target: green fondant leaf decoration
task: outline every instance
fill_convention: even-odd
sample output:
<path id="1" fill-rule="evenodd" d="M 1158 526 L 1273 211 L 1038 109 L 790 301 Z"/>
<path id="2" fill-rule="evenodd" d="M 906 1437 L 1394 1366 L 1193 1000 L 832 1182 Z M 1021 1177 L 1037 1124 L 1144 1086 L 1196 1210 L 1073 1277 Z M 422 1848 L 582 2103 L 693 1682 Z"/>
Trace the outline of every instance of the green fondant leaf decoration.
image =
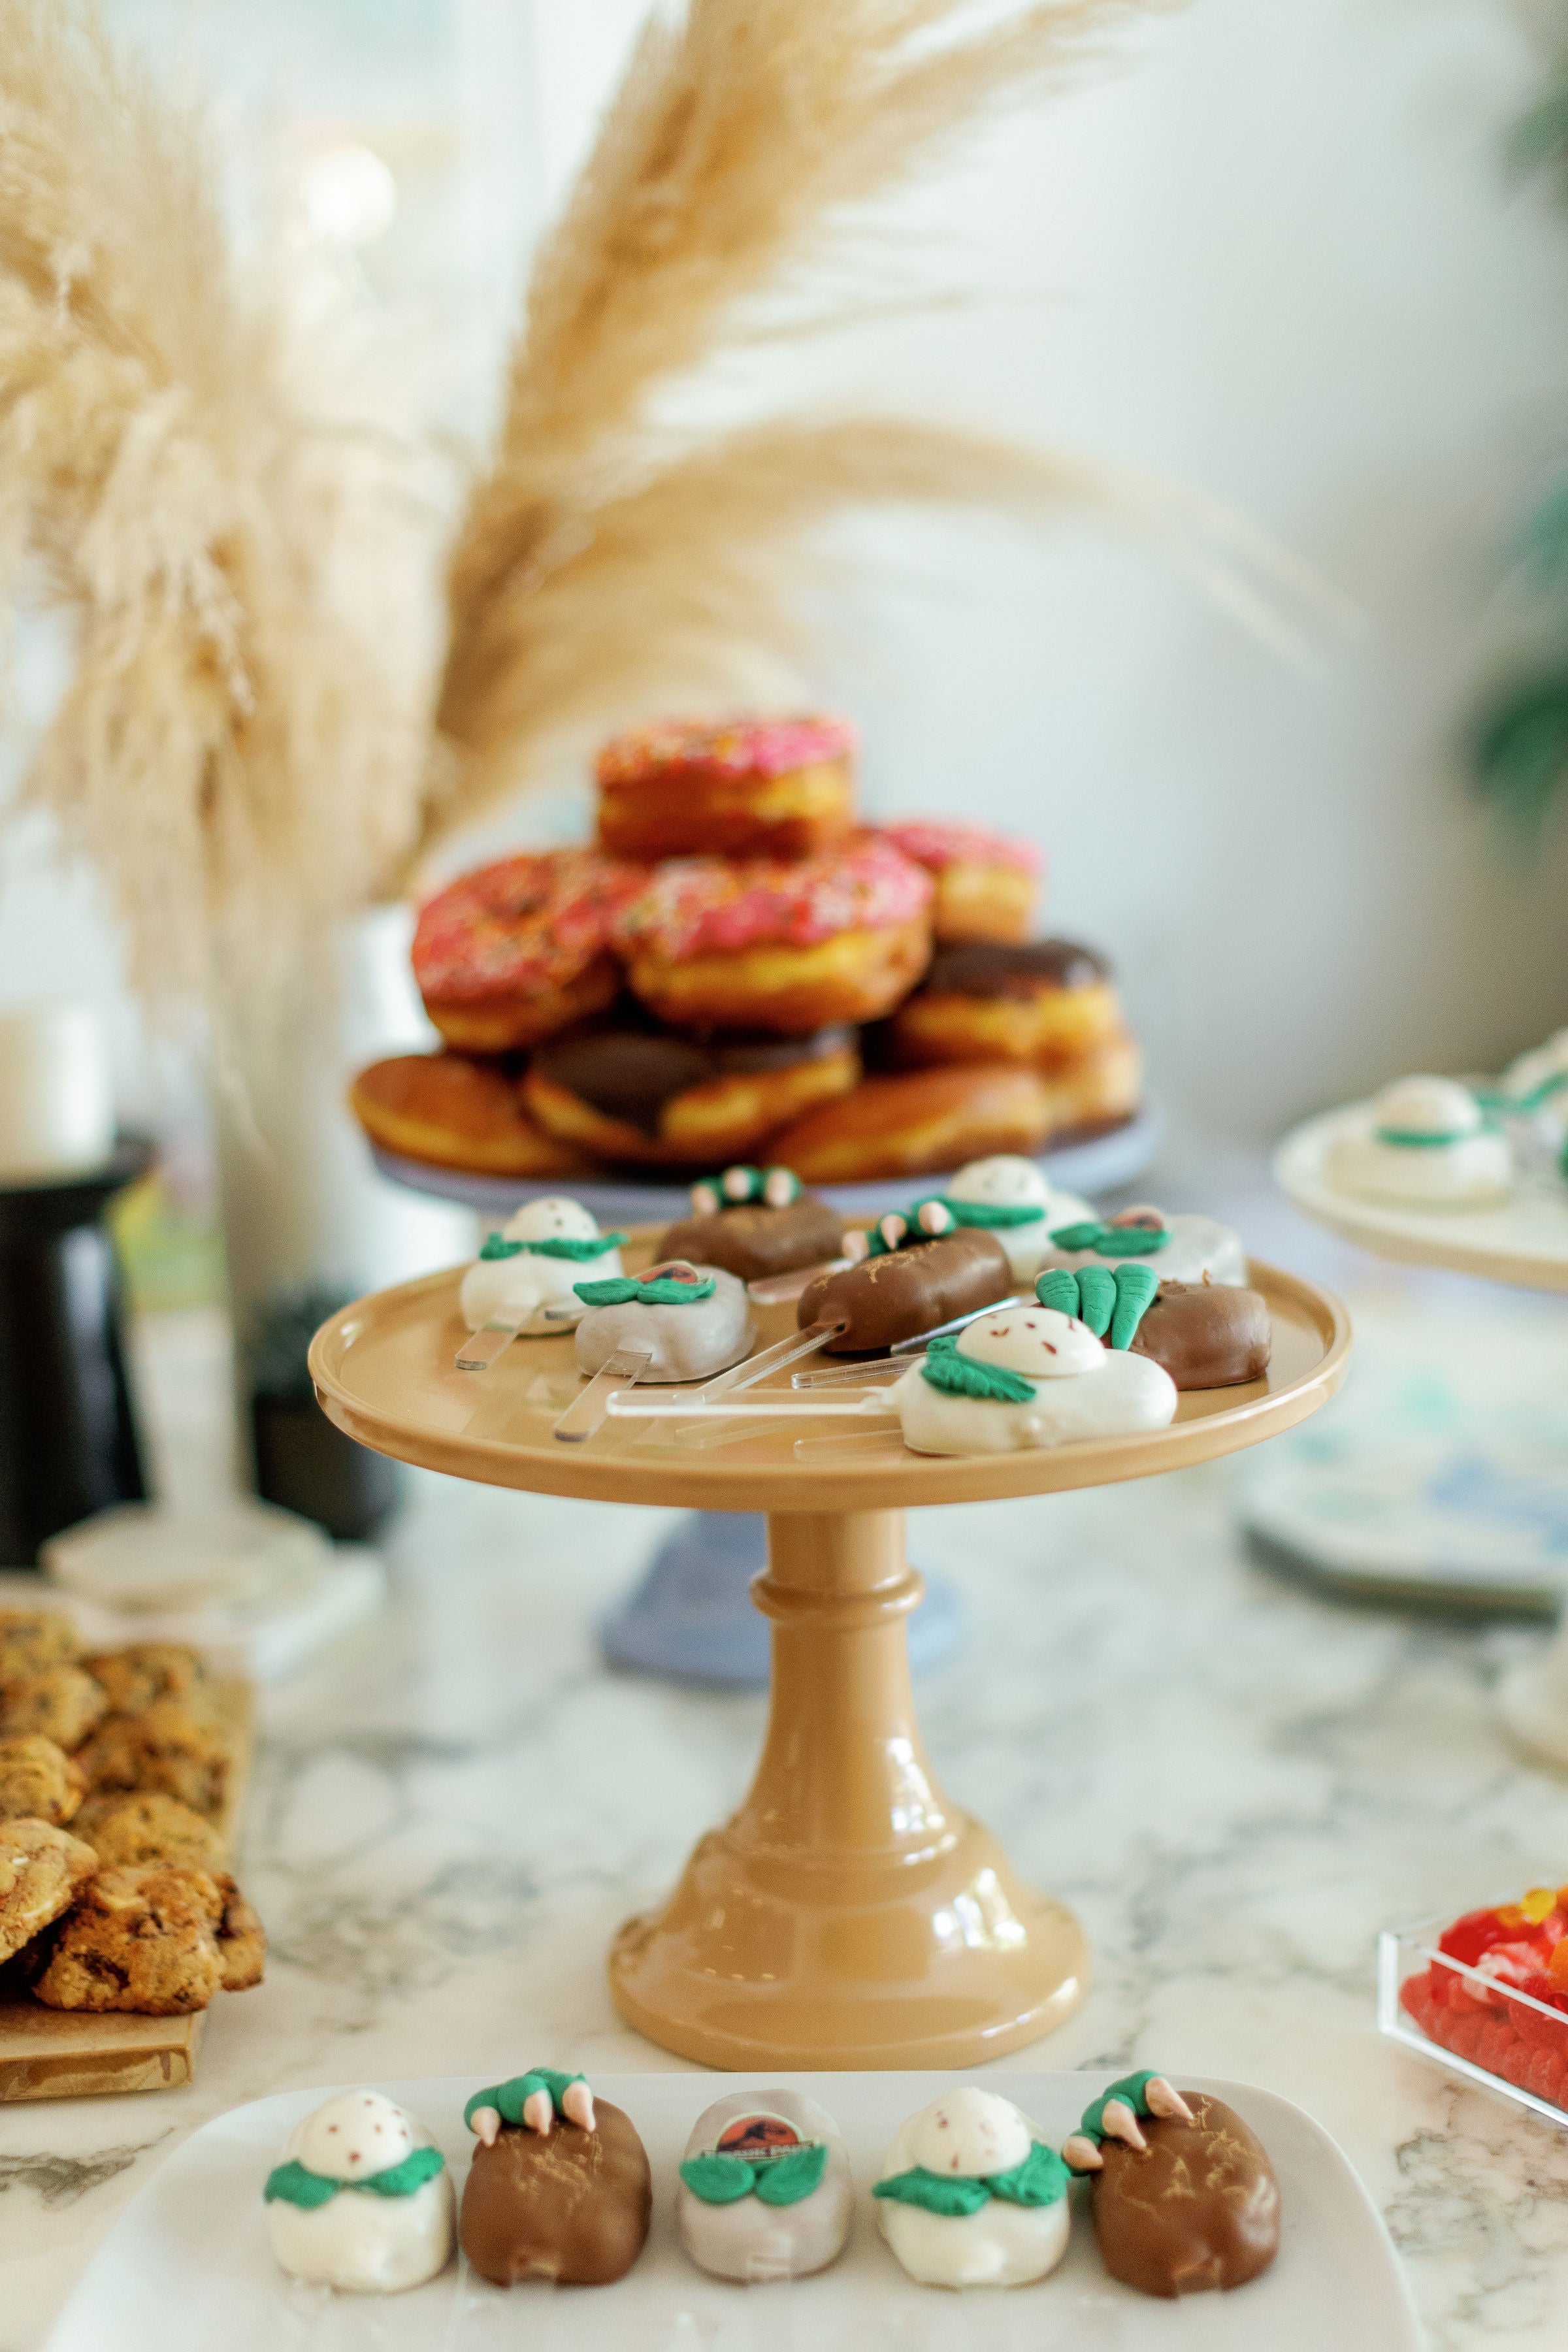
<path id="1" fill-rule="evenodd" d="M 440 2150 L 432 2146 L 415 2148 L 401 2164 L 346 2185 L 359 2191 L 394 2198 L 410 2195 L 442 2170 L 445 2159 Z"/>
<path id="2" fill-rule="evenodd" d="M 1079 2128 L 1080 2135 L 1089 2137 L 1098 2146 L 1106 2137 L 1103 2126 L 1104 2109 L 1113 2101 L 1123 2101 L 1140 2117 L 1146 2117 L 1152 2113 L 1146 2098 L 1147 2084 L 1156 2077 L 1158 2070 L 1145 2068 L 1113 2082 L 1084 2112 Z"/>
<path id="3" fill-rule="evenodd" d="M 988 2176 L 988 2185 L 996 2197 L 1017 2206 L 1037 2208 L 1052 2204 L 1065 2195 L 1069 2179 L 1068 2168 L 1057 2152 L 1042 2142 L 1034 2142 L 1025 2161 L 1009 2171 Z"/>
<path id="4" fill-rule="evenodd" d="M 791 2205 L 814 2193 L 822 2181 L 829 2153 L 825 2144 L 817 2143 L 804 2147 L 773 2158 L 757 2168 L 756 2195 L 763 2205 L 780 2207 Z"/>
<path id="5" fill-rule="evenodd" d="M 500 1233 L 489 1234 L 479 1253 L 481 1262 L 506 1260 L 523 1254 L 563 1261 L 586 1264 L 626 1243 L 627 1236 L 625 1233 L 614 1232 L 585 1238 L 555 1237 L 534 1240 L 507 1240 Z"/>
<path id="6" fill-rule="evenodd" d="M 952 2219 L 979 2211 L 989 2200 L 992 2192 L 984 2179 L 968 2176 L 948 2176 L 916 2167 L 874 2184 L 872 2196 L 908 2204 Z"/>
<path id="7" fill-rule="evenodd" d="M 1117 1300 L 1117 1276 L 1105 1266 L 1089 1265 L 1080 1269 L 1078 1276 L 1079 1294 L 1079 1315 L 1097 1338 L 1103 1339 L 1110 1325 Z"/>
<path id="8" fill-rule="evenodd" d="M 1043 1206 L 1020 1204 L 998 1204 L 961 1200 L 950 1195 L 927 1196 L 948 1210 L 957 1225 L 986 1229 L 1005 1229 L 1042 1221 L 1047 1213 Z M 927 1203 L 923 1200 L 913 1204 L 909 1213 L 912 1223 L 918 1219 L 919 1212 Z"/>
<path id="9" fill-rule="evenodd" d="M 1095 1221 L 1083 1221 L 1054 1230 L 1049 1237 L 1054 1246 L 1071 1251 L 1092 1250 L 1101 1256 L 1118 1258 L 1139 1257 L 1152 1255 L 1166 1246 L 1171 1237 L 1169 1228 L 1131 1225 L 1112 1225 Z"/>
<path id="10" fill-rule="evenodd" d="M 344 2184 L 314 2172 L 294 2158 L 279 2166 L 269 2173 L 264 2188 L 264 2201 L 287 2201 L 304 2210 L 314 2210 L 329 2202 Z"/>
<path id="11" fill-rule="evenodd" d="M 1036 1294 L 1041 1305 L 1076 1318 L 1080 1310 L 1080 1291 L 1079 1276 L 1068 1268 L 1053 1268 L 1039 1276 L 1036 1285 Z"/>
<path id="12" fill-rule="evenodd" d="M 747 2160 L 727 2153 L 711 2152 L 684 2160 L 679 2168 L 680 2179 L 701 2202 L 722 2206 L 737 2201 L 752 2192 L 755 2168 Z"/>
<path id="13" fill-rule="evenodd" d="M 1119 1265 L 1114 1272 L 1115 1302 L 1109 1327 L 1109 1344 L 1113 1350 L 1129 1349 L 1145 1312 L 1159 1291 L 1159 1276 L 1148 1265 L 1136 1264 Z"/>
<path id="14" fill-rule="evenodd" d="M 698 1304 L 712 1296 L 718 1285 L 712 1276 L 700 1282 L 687 1282 L 667 1276 L 646 1281 L 631 1276 L 620 1276 L 574 1284 L 574 1294 L 591 1307 L 614 1306 L 628 1303 L 679 1306 Z"/>
<path id="15" fill-rule="evenodd" d="M 1035 1400 L 1035 1382 L 1010 1369 L 981 1361 L 960 1353 L 951 1340 L 945 1345 L 934 1341 L 921 1362 L 922 1377 L 942 1393 L 1019 1405 Z"/>

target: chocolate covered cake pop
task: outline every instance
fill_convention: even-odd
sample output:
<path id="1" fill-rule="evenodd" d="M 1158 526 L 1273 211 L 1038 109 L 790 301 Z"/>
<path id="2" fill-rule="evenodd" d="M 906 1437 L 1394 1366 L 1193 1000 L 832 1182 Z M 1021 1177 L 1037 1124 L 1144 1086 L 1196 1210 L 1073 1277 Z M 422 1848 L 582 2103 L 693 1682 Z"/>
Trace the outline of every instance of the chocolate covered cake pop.
<path id="1" fill-rule="evenodd" d="M 667 1230 L 658 1245 L 660 1255 L 723 1268 L 743 1281 L 762 1280 L 829 1261 L 838 1255 L 844 1223 L 826 1204 L 805 1191 L 792 1171 L 738 1166 L 727 1169 L 720 1178 L 694 1184 L 691 1192 L 692 1215 Z"/>
<path id="2" fill-rule="evenodd" d="M 824 2269 L 836 2259 L 847 2242 L 853 2218 L 854 2192 L 848 2159 L 836 2124 L 824 2108 L 799 2093 L 782 2088 L 759 2094 L 732 2093 L 708 2108 L 691 2130 L 679 2170 L 676 2219 L 682 2246 L 695 2265 L 716 2277 L 751 2283 L 805 2276 Z"/>
<path id="3" fill-rule="evenodd" d="M 847 1234 L 842 1253 L 856 1262 L 817 1277 L 802 1294 L 797 1311 L 799 1326 L 843 1320 L 847 1328 L 826 1344 L 828 1352 L 858 1353 L 883 1350 L 1009 1296 L 1013 1283 L 1007 1255 L 993 1233 L 980 1228 L 959 1228 L 949 1210 L 933 1199 L 908 1216 L 884 1215 L 868 1234 Z"/>
<path id="4" fill-rule="evenodd" d="M 1260 1292 L 1227 1284 L 1163 1282 L 1142 1318 L 1131 1345 L 1133 1353 L 1148 1356 L 1168 1372 L 1179 1392 L 1232 1386 L 1263 1378 L 1271 1354 L 1271 1324 L 1267 1302 Z"/>
<path id="5" fill-rule="evenodd" d="M 1010 1451 L 1155 1429 L 1169 1424 L 1176 1412 L 1176 1391 L 1167 1372 L 1148 1358 L 1128 1352 L 1141 1313 L 1154 1291 L 1154 1278 L 1140 1266 L 1089 1269 L 1083 1278 L 1058 1269 L 1040 1276 L 1039 1289 L 1045 1304 L 1006 1306 L 972 1323 L 955 1337 L 941 1339 L 892 1386 L 889 1402 L 900 1419 L 905 1444 L 917 1453 L 956 1455 Z M 1087 1314 L 1100 1321 L 1105 1339 L 1098 1336 Z M 1065 1311 L 1070 1286 L 1075 1312 Z M 1079 1303 L 1086 1281 L 1089 1297 Z"/>
<path id="6" fill-rule="evenodd" d="M 279 2264 L 295 2278 L 354 2293 L 395 2293 L 420 2285 L 445 2268 L 454 2243 L 454 2191 L 445 2159 L 422 2125 L 380 2094 L 356 2089 L 340 2092 L 296 2126 L 264 2189 L 269 2239 Z"/>
<path id="7" fill-rule="evenodd" d="M 585 1310 L 575 1296 L 575 1286 L 589 1276 L 617 1276 L 622 1269 L 618 1245 L 627 1238 L 624 1233 L 602 1233 L 590 1213 L 570 1198 L 552 1197 L 528 1202 L 513 1214 L 500 1233 L 488 1237 L 478 1259 L 465 1273 L 459 1292 L 459 1309 L 470 1330 L 479 1330 L 497 1314 L 515 1315 L 531 1322 L 539 1319 L 546 1307 L 556 1310 L 545 1329 L 564 1329 Z"/>
<path id="8" fill-rule="evenodd" d="M 543 2067 L 475 2094 L 465 2105 L 465 2119 L 479 2139 L 462 2200 L 459 2231 L 462 2246 L 475 2270 L 496 2285 L 510 2285 L 531 2277 L 583 2285 L 611 2284 L 630 2270 L 647 2240 L 651 2214 L 651 2177 L 644 2145 L 623 2110 L 594 2096 L 584 2078 Z"/>
<path id="9" fill-rule="evenodd" d="M 1101 2256 L 1113 2277 L 1146 2294 L 1166 2297 L 1242 2285 L 1268 2268 L 1279 2248 L 1279 2189 L 1267 2153 L 1248 2126 L 1227 2105 L 1205 2093 L 1180 2094 L 1160 2074 L 1142 2070 L 1117 2082 L 1086 2110 L 1078 2132 L 1063 2146 L 1066 2163 L 1093 2179 L 1093 2224 Z"/>
<path id="10" fill-rule="evenodd" d="M 724 1269 L 670 1258 L 654 1265 L 640 1275 L 578 1283 L 577 1294 L 588 1309 L 575 1333 L 577 1364 L 584 1373 L 594 1374 L 619 1349 L 647 1350 L 652 1359 L 643 1378 L 655 1383 L 701 1380 L 736 1362 L 746 1353 L 755 1328 L 744 1285 Z"/>
<path id="11" fill-rule="evenodd" d="M 873 2191 L 879 2230 L 904 2270 L 919 2283 L 936 2286 L 1017 2285 L 1043 2278 L 1061 2261 L 1068 2238 L 1068 2172 L 1060 2158 L 1037 2137 L 1027 2117 L 1012 2102 L 974 2086 L 962 2086 L 907 2120 L 896 2134 Z"/>

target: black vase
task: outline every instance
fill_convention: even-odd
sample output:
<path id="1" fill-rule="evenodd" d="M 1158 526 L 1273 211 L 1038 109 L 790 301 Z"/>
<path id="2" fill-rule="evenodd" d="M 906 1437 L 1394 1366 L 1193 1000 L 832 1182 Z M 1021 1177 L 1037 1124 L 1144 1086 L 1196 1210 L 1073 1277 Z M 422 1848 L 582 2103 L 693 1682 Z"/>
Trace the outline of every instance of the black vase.
<path id="1" fill-rule="evenodd" d="M 144 1499 L 146 1490 L 124 1361 L 121 1286 L 103 1213 L 112 1196 L 143 1174 L 153 1159 L 150 1144 L 127 1138 L 107 1167 L 83 1176 L 0 1189 L 0 1566 L 34 1566 L 41 1545 L 57 1532 L 110 1505 Z"/>
<path id="2" fill-rule="evenodd" d="M 330 1422 L 311 1395 L 301 1398 L 255 1395 L 251 1406 L 255 1490 L 261 1498 L 315 1522 L 336 1540 L 363 1540 L 373 1534 L 395 1507 L 398 1490 L 396 1463 L 358 1444 Z"/>

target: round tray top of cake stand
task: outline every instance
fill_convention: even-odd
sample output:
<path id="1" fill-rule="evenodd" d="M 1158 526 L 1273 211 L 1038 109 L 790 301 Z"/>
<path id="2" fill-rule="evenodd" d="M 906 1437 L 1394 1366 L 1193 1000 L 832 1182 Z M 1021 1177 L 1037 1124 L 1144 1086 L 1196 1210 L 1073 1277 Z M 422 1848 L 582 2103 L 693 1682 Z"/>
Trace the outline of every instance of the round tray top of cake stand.
<path id="1" fill-rule="evenodd" d="M 1270 1304 L 1275 1351 L 1268 1379 L 1244 1388 L 1184 1396 L 1174 1425 L 1151 1433 L 980 1458 L 940 1459 L 908 1454 L 895 1433 L 869 1430 L 826 1460 L 795 1460 L 797 1427 L 772 1425 L 722 1446 L 683 1451 L 668 1423 L 612 1424 L 586 1445 L 562 1445 L 551 1427 L 576 1384 L 569 1339 L 518 1339 L 486 1374 L 456 1371 L 458 1274 L 440 1275 L 384 1292 L 343 1309 L 318 1332 L 310 1356 L 318 1398 L 331 1420 L 363 1444 L 421 1465 L 489 1484 L 603 1500 L 768 1512 L 768 1564 L 752 1594 L 773 1628 L 770 1723 L 753 1786 L 735 1817 L 700 1841 L 668 1904 L 623 1926 L 610 1955 L 611 1991 L 622 2017 L 666 2049 L 721 2068 L 963 2067 L 1026 2044 L 1068 2018 L 1086 1990 L 1089 1952 L 1080 1927 L 1063 1905 L 1023 1887 L 992 1835 L 945 1797 L 925 1757 L 911 1704 L 905 1624 L 921 1590 L 903 1554 L 904 1508 L 1059 1490 L 1140 1477 L 1226 1454 L 1294 1425 L 1331 1395 L 1343 1373 L 1351 1331 L 1340 1304 L 1306 1282 L 1257 1264 L 1249 1276 Z M 763 1341 L 792 1328 L 791 1309 L 759 1314 Z M 646 1236 L 626 1250 L 632 1267 L 648 1260 Z M 825 1436 L 845 1427 L 826 1419 L 809 1426 Z"/>
<path id="2" fill-rule="evenodd" d="M 1382 1257 L 1407 1264 L 1467 1273 L 1512 1285 L 1550 1291 L 1568 1292 L 1568 1186 L 1549 1172 L 1526 1172 L 1513 1196 L 1494 1207 L 1430 1208 L 1360 1199 L 1329 1183 L 1324 1172 L 1329 1148 L 1339 1135 L 1366 1124 L 1373 1106 L 1360 1103 L 1322 1114 L 1296 1128 L 1278 1145 L 1273 1162 L 1274 1177 L 1293 1202 L 1311 1218 Z"/>
<path id="3" fill-rule="evenodd" d="M 674 1221 L 689 1213 L 689 1185 L 654 1170 L 640 1177 L 633 1171 L 588 1179 L 530 1179 L 454 1170 L 417 1161 L 373 1145 L 373 1155 L 383 1174 L 403 1186 L 470 1207 L 480 1213 L 505 1216 L 527 1200 L 568 1192 L 605 1225 L 662 1218 Z M 1066 1140 L 1038 1155 L 1037 1164 L 1055 1189 L 1092 1195 L 1134 1181 L 1152 1162 L 1161 1139 L 1162 1124 L 1157 1108 L 1147 1104 L 1131 1119 L 1100 1133 Z M 868 1218 L 907 1206 L 910 1200 L 942 1188 L 943 1172 L 882 1179 L 868 1182 L 812 1187 L 844 1216 Z"/>
<path id="4" fill-rule="evenodd" d="M 1432 1211 L 1356 1200 L 1326 1182 L 1323 1172 L 1327 1150 L 1338 1133 L 1366 1119 L 1370 1106 L 1363 1103 L 1323 1114 L 1293 1129 L 1279 1146 L 1272 1165 L 1280 1186 L 1302 1212 L 1380 1256 L 1407 1264 L 1464 1273 L 1539 1291 L 1568 1293 L 1568 1186 L 1548 1171 L 1526 1171 L 1512 1196 L 1496 1206 Z M 1556 1638 L 1543 1654 L 1511 1670 L 1498 1686 L 1498 1710 L 1508 1731 L 1533 1753 L 1568 1768 L 1568 1618 L 1565 1614 Z"/>

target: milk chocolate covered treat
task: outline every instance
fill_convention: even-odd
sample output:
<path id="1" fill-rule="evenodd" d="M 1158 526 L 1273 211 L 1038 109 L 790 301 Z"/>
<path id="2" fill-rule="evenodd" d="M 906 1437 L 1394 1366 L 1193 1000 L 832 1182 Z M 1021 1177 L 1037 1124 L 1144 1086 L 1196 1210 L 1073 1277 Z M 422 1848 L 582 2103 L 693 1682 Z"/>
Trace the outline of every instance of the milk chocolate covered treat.
<path id="1" fill-rule="evenodd" d="M 655 1382 L 676 1382 L 703 1379 L 736 1362 L 745 1353 L 755 1328 L 744 1286 L 724 1269 L 665 1259 L 637 1276 L 578 1283 L 577 1294 L 590 1310 L 576 1328 L 577 1364 L 585 1374 L 595 1373 L 620 1349 L 648 1350 L 652 1359 L 643 1379 Z"/>
<path id="2" fill-rule="evenodd" d="M 896 1214 L 882 1218 L 868 1234 L 847 1234 L 843 1252 L 858 1262 L 817 1278 L 802 1295 L 797 1312 L 802 1329 L 816 1321 L 846 1318 L 847 1329 L 827 1343 L 829 1352 L 859 1353 L 887 1349 L 899 1340 L 914 1338 L 1008 1296 L 1013 1281 L 1006 1254 L 994 1234 L 982 1228 L 958 1228 L 950 1213 L 935 1202 L 925 1203 L 910 1219 Z"/>
<path id="3" fill-rule="evenodd" d="M 1423 1076 L 1405 1078 L 1385 1088 L 1353 1127 L 1335 1137 L 1325 1156 L 1324 1171 L 1331 1184 L 1356 1195 L 1432 1208 L 1482 1206 L 1505 1199 L 1514 1187 L 1515 1169 L 1512 1144 L 1491 1122 L 1468 1087 L 1446 1078 Z"/>
<path id="4" fill-rule="evenodd" d="M 1000 1154 L 972 1161 L 958 1170 L 939 1197 L 959 1227 L 990 1230 L 1005 1250 L 1016 1283 L 1031 1286 L 1051 1245 L 1053 1229 L 1093 1218 L 1089 1203 L 1069 1193 L 1054 1191 L 1037 1162 L 1018 1155 Z"/>
<path id="5" fill-rule="evenodd" d="M 732 2093 L 707 2109 L 691 2130 L 680 2168 L 676 2215 L 682 2245 L 695 2265 L 716 2277 L 751 2283 L 809 2275 L 831 2264 L 846 2244 L 853 2220 L 854 2192 L 848 2159 L 837 2126 L 825 2108 L 796 2092 L 782 2088 L 761 2093 Z"/>
<path id="6" fill-rule="evenodd" d="M 1068 2238 L 1068 2172 L 1059 2156 L 1037 2137 L 1028 2118 L 1007 2100 L 973 2085 L 949 2092 L 900 2126 L 873 2191 L 880 2231 L 905 2271 L 919 2283 L 936 2286 L 1019 2285 L 1042 2278 L 1061 2261 Z"/>
<path id="7" fill-rule="evenodd" d="M 1211 1217 L 1184 1213 L 1168 1215 L 1157 1208 L 1141 1206 L 1121 1211 L 1107 1221 L 1090 1219 L 1055 1226 L 1041 1266 L 1062 1266 L 1073 1271 L 1089 1265 L 1110 1265 L 1135 1259 L 1152 1267 L 1160 1282 L 1246 1284 L 1246 1258 L 1236 1233 Z"/>
<path id="8" fill-rule="evenodd" d="M 380 2094 L 355 2089 L 340 2092 L 296 2126 L 263 2189 L 269 2239 L 279 2266 L 295 2278 L 352 2293 L 395 2293 L 416 2287 L 438 2274 L 450 2258 L 454 2242 L 454 2190 L 444 2158 L 417 2120 Z"/>
<path id="9" fill-rule="evenodd" d="M 666 1231 L 658 1245 L 660 1255 L 721 1267 L 743 1281 L 759 1280 L 824 1263 L 838 1255 L 844 1227 L 840 1216 L 804 1189 L 791 1170 L 735 1166 L 691 1188 L 692 1215 Z"/>
<path id="10" fill-rule="evenodd" d="M 1143 1315 L 1131 1345 L 1132 1353 L 1149 1356 L 1169 1373 L 1178 1391 L 1239 1385 L 1263 1377 L 1271 1353 L 1271 1326 L 1266 1299 L 1258 1292 L 1226 1284 L 1164 1282 Z"/>
<path id="11" fill-rule="evenodd" d="M 1085 2111 L 1079 2128 L 1062 2149 L 1068 2165 L 1092 2177 L 1094 2231 L 1105 2265 L 1114 2277 L 1142 2293 L 1165 2298 L 1244 2284 L 1266 2269 L 1279 2249 L 1280 2191 L 1267 2154 L 1252 2131 L 1231 2108 L 1205 2093 L 1179 2094 L 1159 2074 L 1142 2071 L 1118 2081 Z"/>
<path id="12" fill-rule="evenodd" d="M 459 1292 L 459 1308 L 469 1329 L 479 1329 L 497 1314 L 517 1315 L 542 1330 L 569 1329 L 585 1310 L 574 1286 L 589 1276 L 617 1276 L 623 1272 L 618 1245 L 627 1238 L 622 1232 L 602 1233 L 591 1213 L 568 1197 L 550 1197 L 527 1202 L 515 1213 L 500 1234 L 488 1236 L 478 1260 L 467 1269 Z M 542 1320 L 546 1308 L 554 1310 L 551 1322 Z"/>
<path id="13" fill-rule="evenodd" d="M 459 2223 L 461 2244 L 476 2271 L 497 2285 L 510 2285 L 532 2276 L 584 2285 L 611 2284 L 628 2271 L 647 2241 L 651 2213 L 651 2183 L 647 2154 L 635 2129 L 622 2110 L 594 2097 L 583 2076 L 538 2068 L 475 2095 L 465 2107 L 465 2120 L 479 2140 L 464 2192 Z"/>
<path id="14" fill-rule="evenodd" d="M 1145 1268 L 1089 1269 L 1086 1279 L 1058 1269 L 1040 1277 L 1041 1304 L 998 1308 L 953 1337 L 939 1339 L 890 1391 L 907 1446 L 918 1453 L 955 1455 L 1008 1451 L 1163 1428 L 1175 1416 L 1176 1391 L 1168 1374 L 1150 1359 L 1129 1352 L 1130 1342 L 1156 1285 Z M 1070 1284 L 1075 1295 L 1070 1312 L 1066 1292 Z"/>

